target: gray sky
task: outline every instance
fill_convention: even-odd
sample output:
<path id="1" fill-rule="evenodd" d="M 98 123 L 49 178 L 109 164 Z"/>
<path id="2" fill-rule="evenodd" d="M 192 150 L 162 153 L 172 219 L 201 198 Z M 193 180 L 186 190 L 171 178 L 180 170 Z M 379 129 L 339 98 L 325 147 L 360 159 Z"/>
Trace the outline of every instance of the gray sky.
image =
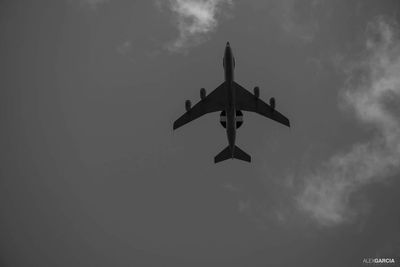
<path id="1" fill-rule="evenodd" d="M 400 256 L 399 174 L 400 170 L 400 75 L 400 3 L 396 1 L 331 1 L 197 0 L 143 1 L 113 0 L 17 1 L 5 0 L 0 2 L 0 93 L 1 105 L 0 160 L 0 266 L 341 266 L 346 267 L 361 266 L 363 258 Z M 291 120 L 292 128 L 288 129 L 257 115 L 245 113 L 243 126 L 238 130 L 237 145 L 252 156 L 253 162 L 228 161 L 215 165 L 212 158 L 228 145 L 225 132 L 218 122 L 218 114 L 207 115 L 174 132 L 171 123 L 184 112 L 184 100 L 199 101 L 199 88 L 205 87 L 209 93 L 223 81 L 222 59 L 225 42 L 230 40 L 236 59 L 236 81 L 250 90 L 258 84 L 263 100 L 273 96 L 277 99 L 277 108 Z"/>

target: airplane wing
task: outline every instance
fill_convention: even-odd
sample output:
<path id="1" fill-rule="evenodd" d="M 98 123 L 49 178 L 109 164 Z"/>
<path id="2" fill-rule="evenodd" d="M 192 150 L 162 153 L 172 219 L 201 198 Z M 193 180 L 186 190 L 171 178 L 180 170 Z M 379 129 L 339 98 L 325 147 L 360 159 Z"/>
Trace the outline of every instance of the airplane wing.
<path id="1" fill-rule="evenodd" d="M 238 84 L 234 82 L 236 89 L 236 97 L 237 109 L 245 111 L 255 112 L 289 127 L 290 127 L 290 122 L 286 117 L 276 110 L 271 108 L 270 106 L 260 99 L 256 97 L 251 93 L 247 90 Z"/>
<path id="2" fill-rule="evenodd" d="M 225 87 L 225 82 L 224 82 L 208 95 L 207 95 L 205 99 L 200 101 L 184 114 L 174 122 L 173 127 L 174 130 L 200 117 L 208 113 L 224 110 L 225 108 L 225 103 L 224 101 L 226 92 Z"/>

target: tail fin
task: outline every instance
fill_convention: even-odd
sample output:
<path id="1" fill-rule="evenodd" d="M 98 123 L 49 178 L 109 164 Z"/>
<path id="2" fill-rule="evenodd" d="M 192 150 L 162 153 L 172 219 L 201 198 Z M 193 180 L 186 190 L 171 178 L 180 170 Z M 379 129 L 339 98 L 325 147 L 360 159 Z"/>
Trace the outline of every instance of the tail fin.
<path id="1" fill-rule="evenodd" d="M 228 146 L 216 156 L 215 155 L 214 162 L 217 163 L 226 160 L 230 158 L 234 158 L 249 162 L 251 162 L 251 156 L 246 153 L 238 147 L 236 145 L 235 147 L 233 157 L 230 150 L 229 146 Z"/>

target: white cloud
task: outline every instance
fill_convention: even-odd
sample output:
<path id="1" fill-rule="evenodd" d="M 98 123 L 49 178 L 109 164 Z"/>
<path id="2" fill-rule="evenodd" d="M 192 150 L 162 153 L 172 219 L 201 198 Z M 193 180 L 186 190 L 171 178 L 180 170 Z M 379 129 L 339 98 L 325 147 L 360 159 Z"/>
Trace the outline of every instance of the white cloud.
<path id="1" fill-rule="evenodd" d="M 381 17 L 368 24 L 367 30 L 367 38 L 364 51 L 361 59 L 348 65 L 346 69 L 348 79 L 341 95 L 345 108 L 354 113 L 358 120 L 374 129 L 373 136 L 366 142 L 353 145 L 348 152 L 335 155 L 321 167 L 312 174 L 305 178 L 304 188 L 297 198 L 297 202 L 301 210 L 305 211 L 323 225 L 333 225 L 351 220 L 359 212 L 351 204 L 351 195 L 367 184 L 386 180 L 391 175 L 398 171 L 400 166 L 400 126 L 398 118 L 400 114 L 394 107 L 400 103 L 400 44 L 394 23 Z"/>
<path id="2" fill-rule="evenodd" d="M 176 40 L 168 45 L 168 49 L 175 52 L 184 50 L 191 46 L 197 45 L 201 43 L 206 39 L 207 35 L 215 30 L 218 24 L 217 15 L 221 10 L 221 6 L 224 4 L 232 4 L 232 0 L 169 0 L 171 10 L 176 16 L 176 25 L 179 31 L 179 35 Z"/>

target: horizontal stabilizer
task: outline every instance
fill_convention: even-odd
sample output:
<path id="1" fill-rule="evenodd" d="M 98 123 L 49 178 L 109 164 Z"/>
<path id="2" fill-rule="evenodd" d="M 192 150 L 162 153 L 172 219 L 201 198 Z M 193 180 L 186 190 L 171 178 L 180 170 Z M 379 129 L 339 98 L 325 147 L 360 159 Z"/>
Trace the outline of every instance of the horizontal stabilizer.
<path id="1" fill-rule="evenodd" d="M 228 146 L 216 156 L 215 155 L 214 162 L 216 163 L 232 158 L 234 158 L 248 162 L 251 162 L 251 156 L 249 155 L 238 147 L 236 145 L 235 147 L 233 155 L 232 156 L 232 151 L 231 151 L 229 146 Z"/>

